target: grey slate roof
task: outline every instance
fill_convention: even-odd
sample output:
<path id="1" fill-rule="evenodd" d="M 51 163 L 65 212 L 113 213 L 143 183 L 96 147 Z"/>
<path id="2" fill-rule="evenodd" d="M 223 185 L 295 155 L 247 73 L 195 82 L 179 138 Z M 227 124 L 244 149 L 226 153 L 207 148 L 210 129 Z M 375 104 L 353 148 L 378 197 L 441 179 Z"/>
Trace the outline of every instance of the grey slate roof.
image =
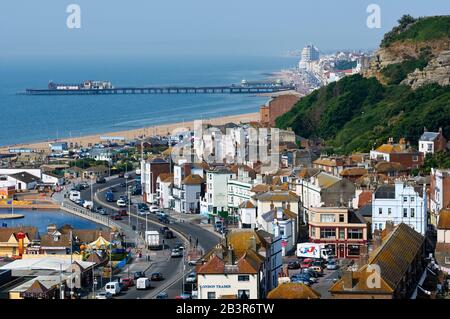
<path id="1" fill-rule="evenodd" d="M 437 137 L 440 134 L 437 132 L 424 132 L 420 138 L 419 140 L 422 141 L 434 141 Z"/>

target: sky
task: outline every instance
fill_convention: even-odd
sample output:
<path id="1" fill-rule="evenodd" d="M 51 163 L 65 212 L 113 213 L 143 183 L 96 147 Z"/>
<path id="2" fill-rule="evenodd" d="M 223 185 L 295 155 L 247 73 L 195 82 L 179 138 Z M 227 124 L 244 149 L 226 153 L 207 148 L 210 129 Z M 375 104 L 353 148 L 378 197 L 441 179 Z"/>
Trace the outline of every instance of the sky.
<path id="1" fill-rule="evenodd" d="M 34 57 L 86 58 L 99 57 L 131 57 L 161 55 L 227 55 L 250 56 L 281 56 L 292 50 L 300 49 L 308 43 L 313 43 L 322 51 L 345 49 L 376 49 L 384 33 L 390 30 L 404 13 L 419 16 L 450 14 L 450 2 L 441 0 L 340 0 L 316 0 L 312 1 L 296 0 L 127 0 L 0 0 L 0 60 L 15 59 L 30 59 Z M 69 14 L 65 11 L 70 4 L 78 4 L 81 9 L 81 29 L 69 29 L 65 23 Z M 367 27 L 367 6 L 373 3 L 381 7 L 381 29 L 371 29 Z"/>

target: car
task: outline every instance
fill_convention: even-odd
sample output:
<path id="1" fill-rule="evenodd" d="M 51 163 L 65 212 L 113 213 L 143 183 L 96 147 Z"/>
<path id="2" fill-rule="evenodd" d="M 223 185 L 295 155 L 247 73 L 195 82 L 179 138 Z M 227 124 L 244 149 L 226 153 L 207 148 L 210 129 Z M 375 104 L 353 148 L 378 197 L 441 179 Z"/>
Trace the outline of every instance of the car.
<path id="1" fill-rule="evenodd" d="M 185 283 L 195 283 L 197 280 L 197 276 L 195 272 L 192 272 L 188 274 L 185 281 L 187 282 Z"/>
<path id="2" fill-rule="evenodd" d="M 150 288 L 151 286 L 149 278 L 143 277 L 139 278 L 138 278 L 136 282 L 136 289 L 139 290 L 146 290 Z"/>
<path id="3" fill-rule="evenodd" d="M 335 260 L 330 260 L 329 262 L 328 260 L 327 266 L 327 270 L 337 270 L 338 268 L 338 266 Z"/>
<path id="4" fill-rule="evenodd" d="M 125 284 L 123 282 L 119 282 L 120 290 L 121 292 L 126 291 L 130 288 Z"/>
<path id="5" fill-rule="evenodd" d="M 162 211 L 157 211 L 156 214 L 159 218 L 168 218 L 168 215 L 166 214 Z"/>
<path id="6" fill-rule="evenodd" d="M 113 215 L 110 217 L 114 220 L 122 220 L 122 216 L 119 214 L 117 213 Z"/>
<path id="7" fill-rule="evenodd" d="M 166 224 L 170 224 L 170 221 L 168 217 L 166 216 L 162 217 L 159 217 L 158 220 L 160 223 Z"/>
<path id="8" fill-rule="evenodd" d="M 156 273 L 152 273 L 150 279 L 152 281 L 159 281 L 164 280 L 163 274 L 159 272 L 154 272 Z"/>
<path id="9" fill-rule="evenodd" d="M 129 288 L 133 286 L 134 286 L 134 279 L 132 278 L 125 277 L 127 278 L 121 278 L 120 281 L 122 283 L 128 287 Z"/>
<path id="10" fill-rule="evenodd" d="M 137 203 L 136 205 L 139 210 L 143 210 L 148 211 L 150 210 L 147 204 L 143 203 Z"/>
<path id="11" fill-rule="evenodd" d="M 112 298 L 112 294 L 108 292 L 104 291 L 101 291 L 96 294 L 95 299 L 110 299 Z"/>
<path id="12" fill-rule="evenodd" d="M 314 271 L 309 268 L 305 269 L 302 269 L 302 274 L 306 274 L 310 276 L 310 278 L 313 282 L 317 282 L 319 277 L 319 274 L 318 273 Z"/>
<path id="13" fill-rule="evenodd" d="M 188 263 L 189 266 L 203 265 L 202 264 L 206 261 L 203 259 L 198 259 L 194 260 L 190 260 Z"/>
<path id="14" fill-rule="evenodd" d="M 325 265 L 326 264 L 324 259 L 317 259 L 313 261 L 312 266 L 318 266 L 323 268 Z"/>
<path id="15" fill-rule="evenodd" d="M 304 260 L 300 263 L 300 268 L 308 268 L 312 266 L 312 260 L 308 258 Z"/>
<path id="16" fill-rule="evenodd" d="M 179 242 L 175 243 L 174 247 L 175 249 L 184 250 L 185 248 L 183 244 Z"/>
<path id="17" fill-rule="evenodd" d="M 84 191 L 84 189 L 88 189 L 90 185 L 86 182 L 82 182 L 81 184 L 80 182 L 80 186 Z"/>
<path id="18" fill-rule="evenodd" d="M 121 216 L 128 216 L 128 214 L 126 210 L 124 209 L 122 209 L 118 211 L 118 214 Z"/>
<path id="19" fill-rule="evenodd" d="M 106 183 L 106 179 L 104 177 L 100 177 L 96 179 L 96 183 L 101 184 L 102 184 Z"/>
<path id="20" fill-rule="evenodd" d="M 83 206 L 84 202 L 84 200 L 82 199 L 77 199 L 74 201 L 77 205 L 82 206 Z"/>
<path id="21" fill-rule="evenodd" d="M 319 266 L 314 266 L 314 265 L 308 268 L 308 269 L 313 271 L 317 273 L 318 275 L 322 276 L 323 274 L 323 268 Z"/>
<path id="22" fill-rule="evenodd" d="M 144 278 L 145 276 L 145 272 L 141 271 L 138 271 L 134 273 L 134 280 L 136 280 L 140 278 Z"/>
<path id="23" fill-rule="evenodd" d="M 116 204 L 118 205 L 116 206 L 122 207 L 126 207 L 127 205 L 125 201 L 121 199 L 120 199 L 118 200 L 117 200 Z"/>
<path id="24" fill-rule="evenodd" d="M 149 209 L 151 213 L 156 213 L 160 211 L 160 208 L 159 207 L 155 205 L 151 205 Z"/>
<path id="25" fill-rule="evenodd" d="M 128 173 L 125 173 L 124 176 L 125 179 L 130 179 L 131 177 L 132 176 Z"/>
<path id="26" fill-rule="evenodd" d="M 104 208 L 102 208 L 97 211 L 100 215 L 108 215 L 108 213 L 106 209 Z"/>
<path id="27" fill-rule="evenodd" d="M 143 210 L 139 210 L 138 213 L 138 215 L 143 216 L 147 215 L 150 213 L 148 212 Z"/>
<path id="28" fill-rule="evenodd" d="M 167 293 L 165 292 L 161 292 L 157 294 L 155 298 L 156 299 L 168 299 L 169 297 Z"/>
<path id="29" fill-rule="evenodd" d="M 167 239 L 171 239 L 175 238 L 175 237 L 172 231 L 170 230 L 168 231 L 166 231 L 165 234 L 165 238 Z"/>
<path id="30" fill-rule="evenodd" d="M 122 172 L 121 171 L 118 175 L 118 178 L 123 178 L 124 177 L 124 173 Z"/>
<path id="31" fill-rule="evenodd" d="M 305 277 L 296 276 L 292 276 L 291 278 L 291 282 L 294 283 L 302 283 L 309 286 L 311 285 L 311 282 Z"/>
<path id="32" fill-rule="evenodd" d="M 288 269 L 299 269 L 300 267 L 300 262 L 296 260 L 292 261 L 289 261 L 288 265 Z"/>
<path id="33" fill-rule="evenodd" d="M 114 193 L 115 192 L 117 192 L 117 189 L 115 187 L 111 187 L 110 190 L 110 191 Z"/>
<path id="34" fill-rule="evenodd" d="M 123 188 L 127 187 L 127 183 L 126 182 L 122 182 L 121 184 L 120 182 L 120 187 L 124 187 Z"/>
<path id="35" fill-rule="evenodd" d="M 183 294 L 176 296 L 175 299 L 192 299 L 191 295 L 189 294 L 183 293 Z"/>
<path id="36" fill-rule="evenodd" d="M 171 253 L 171 257 L 174 258 L 178 258 L 183 257 L 183 252 L 181 250 L 177 249 L 172 249 Z"/>
<path id="37" fill-rule="evenodd" d="M 165 232 L 170 230 L 169 227 L 165 226 L 160 228 L 160 232 L 163 234 L 165 234 Z"/>

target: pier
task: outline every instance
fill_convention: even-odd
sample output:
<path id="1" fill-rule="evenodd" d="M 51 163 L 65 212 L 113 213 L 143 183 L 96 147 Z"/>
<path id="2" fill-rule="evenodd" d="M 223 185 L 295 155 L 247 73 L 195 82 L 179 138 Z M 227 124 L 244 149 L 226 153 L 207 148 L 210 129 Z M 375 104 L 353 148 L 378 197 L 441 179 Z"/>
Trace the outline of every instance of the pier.
<path id="1" fill-rule="evenodd" d="M 166 86 L 168 87 L 122 87 L 98 89 L 26 89 L 26 91 L 18 94 L 33 95 L 114 95 L 137 94 L 253 94 L 272 93 L 296 89 L 291 85 L 255 85 L 243 86 L 237 86 L 233 85 L 227 86 L 212 86 L 190 87 Z"/>
<path id="2" fill-rule="evenodd" d="M 104 216 L 94 213 L 87 209 L 75 204 L 68 200 L 64 200 L 61 205 L 61 209 L 67 212 L 89 220 L 99 224 L 101 224 L 110 228 L 114 228 L 120 231 L 121 226 L 113 221 L 108 217 Z"/>

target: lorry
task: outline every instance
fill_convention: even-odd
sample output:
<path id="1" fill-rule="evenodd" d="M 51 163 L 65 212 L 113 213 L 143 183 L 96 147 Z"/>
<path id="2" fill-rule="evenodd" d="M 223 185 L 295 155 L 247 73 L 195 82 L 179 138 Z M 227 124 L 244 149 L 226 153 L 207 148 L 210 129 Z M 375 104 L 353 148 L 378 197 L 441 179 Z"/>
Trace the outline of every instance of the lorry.
<path id="1" fill-rule="evenodd" d="M 331 252 L 329 249 L 327 249 L 325 244 L 315 243 L 298 243 L 296 253 L 297 257 L 304 258 L 311 258 L 318 259 L 320 258 L 327 259 Z"/>
<path id="2" fill-rule="evenodd" d="M 149 278 L 143 277 L 136 279 L 136 289 L 139 290 L 147 290 L 151 285 Z"/>
<path id="3" fill-rule="evenodd" d="M 159 231 L 146 231 L 145 234 L 145 240 L 146 244 L 150 250 L 157 250 L 161 248 L 160 240 L 160 236 L 158 232 Z"/>

